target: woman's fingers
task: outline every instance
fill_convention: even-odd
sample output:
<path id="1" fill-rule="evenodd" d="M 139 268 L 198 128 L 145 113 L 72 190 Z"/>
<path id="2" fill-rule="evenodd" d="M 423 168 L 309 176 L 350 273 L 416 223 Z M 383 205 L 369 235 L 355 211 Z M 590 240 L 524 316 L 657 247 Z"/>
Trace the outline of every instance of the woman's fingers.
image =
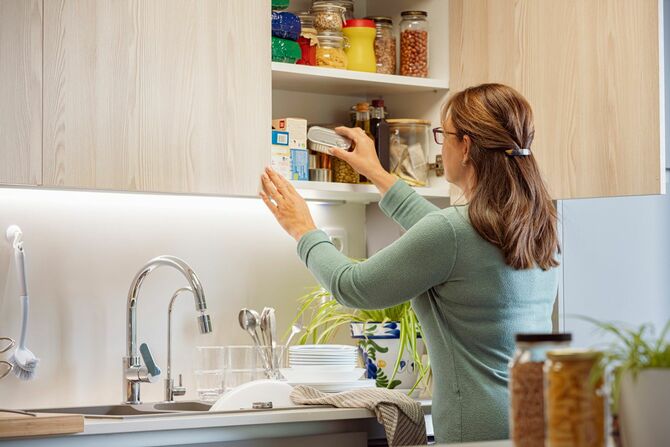
<path id="1" fill-rule="evenodd" d="M 263 190 L 269 199 L 271 199 L 276 203 L 277 203 L 284 198 L 281 193 L 276 186 L 272 181 L 268 175 L 268 174 L 264 173 L 261 177 L 261 181 Z"/>
<path id="2" fill-rule="evenodd" d="M 267 194 L 263 191 L 261 191 L 260 194 L 261 199 L 276 218 L 277 214 L 278 209 L 274 202 L 271 201 Z"/>
<path id="3" fill-rule="evenodd" d="M 354 141 L 357 145 L 362 139 L 367 138 L 367 136 L 364 131 L 360 128 L 351 128 L 343 126 L 340 126 L 335 128 L 336 133 L 340 135 L 344 136 Z"/>
<path id="4" fill-rule="evenodd" d="M 295 192 L 293 185 L 283 176 L 279 174 L 270 167 L 266 167 L 265 172 L 268 176 L 276 188 L 282 196 L 287 196 L 287 195 Z"/>
<path id="5" fill-rule="evenodd" d="M 332 155 L 336 157 L 345 161 L 346 161 L 351 157 L 352 153 L 347 151 L 347 150 L 340 148 L 331 148 L 330 151 L 330 155 Z"/>

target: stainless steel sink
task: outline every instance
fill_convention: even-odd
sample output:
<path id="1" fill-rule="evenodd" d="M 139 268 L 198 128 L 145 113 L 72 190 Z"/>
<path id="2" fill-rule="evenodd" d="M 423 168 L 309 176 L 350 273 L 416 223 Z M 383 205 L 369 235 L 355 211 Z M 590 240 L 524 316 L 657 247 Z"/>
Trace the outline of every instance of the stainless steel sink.
<path id="1" fill-rule="evenodd" d="M 207 412 L 211 406 L 211 404 L 195 401 L 184 401 L 182 402 L 174 402 L 150 403 L 133 405 L 129 404 L 108 405 L 77 407 L 70 407 L 31 409 L 26 411 L 38 413 L 59 413 L 80 414 L 88 418 L 112 418 L 119 419 L 145 417 L 168 416 L 174 416 L 190 414 L 198 412 Z"/>
<path id="2" fill-rule="evenodd" d="M 184 411 L 188 412 L 199 411 L 207 411 L 211 408 L 212 404 L 204 402 L 196 401 L 179 401 L 177 402 L 167 402 L 151 404 L 153 409 L 161 411 Z"/>

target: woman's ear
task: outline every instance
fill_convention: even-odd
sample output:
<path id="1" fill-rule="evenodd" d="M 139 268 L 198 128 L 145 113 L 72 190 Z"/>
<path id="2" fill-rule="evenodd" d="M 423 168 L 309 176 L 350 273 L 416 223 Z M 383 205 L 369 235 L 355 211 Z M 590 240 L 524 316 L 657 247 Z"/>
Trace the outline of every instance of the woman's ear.
<path id="1" fill-rule="evenodd" d="M 462 155 L 463 153 L 462 164 L 466 165 L 470 157 L 469 158 L 469 153 L 471 145 L 471 141 L 470 137 L 467 134 L 463 136 L 462 143 Z"/>

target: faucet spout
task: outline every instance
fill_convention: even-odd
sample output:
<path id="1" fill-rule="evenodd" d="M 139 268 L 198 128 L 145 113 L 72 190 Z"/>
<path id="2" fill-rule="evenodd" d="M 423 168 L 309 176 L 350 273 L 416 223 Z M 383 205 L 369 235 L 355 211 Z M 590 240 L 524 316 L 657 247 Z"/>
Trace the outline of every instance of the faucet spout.
<path id="1" fill-rule="evenodd" d="M 138 355 L 137 334 L 137 306 L 140 288 L 143 282 L 152 271 L 161 266 L 169 266 L 179 271 L 186 279 L 194 297 L 196 310 L 200 313 L 198 319 L 201 330 L 206 327 L 211 332 L 211 323 L 207 314 L 205 314 L 207 307 L 204 292 L 200 280 L 188 264 L 179 258 L 172 256 L 160 256 L 150 260 L 139 270 L 132 281 L 128 295 L 127 308 L 126 347 L 126 356 L 124 360 L 124 394 L 126 403 L 140 403 L 140 383 L 155 381 L 155 377 L 142 366 Z M 147 355 L 153 364 L 148 348 L 143 351 L 143 356 Z M 154 370 L 160 373 L 159 369 Z"/>

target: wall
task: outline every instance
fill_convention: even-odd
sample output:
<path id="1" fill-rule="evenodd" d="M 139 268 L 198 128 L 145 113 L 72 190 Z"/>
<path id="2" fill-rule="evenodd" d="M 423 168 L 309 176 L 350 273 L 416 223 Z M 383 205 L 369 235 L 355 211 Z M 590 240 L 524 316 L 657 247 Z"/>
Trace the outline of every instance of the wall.
<path id="1" fill-rule="evenodd" d="M 174 313 L 173 369 L 183 373 L 188 392 L 185 398 L 195 398 L 191 364 L 195 345 L 249 344 L 248 336 L 238 327 L 237 316 L 240 307 L 276 306 L 281 332 L 287 327 L 296 311 L 296 298 L 316 283 L 295 254 L 295 242 L 285 234 L 259 200 L 204 197 L 16 189 L 0 189 L 0 231 L 14 223 L 20 225 L 24 232 L 31 304 L 28 346 L 41 360 L 36 381 L 22 382 L 12 375 L 0 381 L 0 407 L 18 408 L 109 403 L 121 402 L 121 360 L 125 353 L 126 298 L 131 280 L 139 268 L 152 257 L 163 254 L 175 255 L 187 261 L 199 276 L 203 284 L 214 327 L 213 334 L 201 335 L 197 332 L 193 301 L 187 296 L 181 296 Z M 145 280 L 138 305 L 139 340 L 149 344 L 161 366 L 165 368 L 167 312 L 168 300 L 175 289 L 186 284 L 177 271 L 161 267 Z M 9 245 L 0 238 L 0 334 L 18 338 L 20 327 L 20 311 L 15 270 Z M 364 256 L 363 226 L 365 217 L 364 205 L 337 205 L 311 204 L 318 225 L 346 228 L 351 256 Z M 162 400 L 162 383 L 142 384 L 143 401 Z"/>
<path id="2" fill-rule="evenodd" d="M 609 338 L 594 331 L 593 326 L 573 316 L 586 315 L 600 320 L 621 321 L 634 325 L 649 322 L 654 323 L 658 331 L 670 318 L 670 224 L 670 195 L 658 196 L 562 201 L 563 255 L 563 300 L 564 329 L 574 334 L 574 345 L 586 346 L 598 345 Z"/>

